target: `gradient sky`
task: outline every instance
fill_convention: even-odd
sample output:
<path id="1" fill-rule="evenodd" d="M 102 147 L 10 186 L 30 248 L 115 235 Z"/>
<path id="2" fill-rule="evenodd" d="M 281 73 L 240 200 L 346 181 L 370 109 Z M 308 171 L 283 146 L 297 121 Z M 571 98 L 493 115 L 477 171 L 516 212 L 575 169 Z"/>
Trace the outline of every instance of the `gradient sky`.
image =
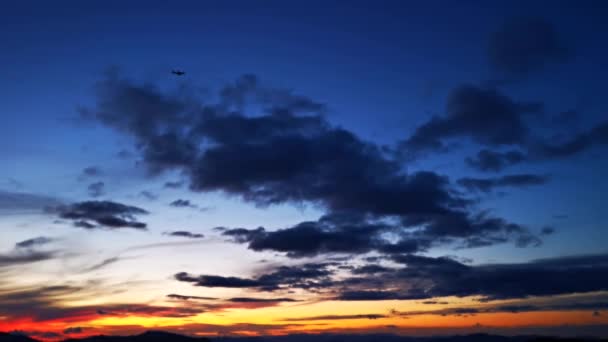
<path id="1" fill-rule="evenodd" d="M 608 5 L 602 1 L 403 1 L 179 1 L 23 1 L 4 4 L 0 19 L 0 116 L 0 231 L 0 331 L 19 331 L 43 339 L 100 334 L 128 334 L 153 328 L 200 335 L 284 334 L 298 332 L 385 332 L 420 335 L 477 332 L 608 336 L 607 172 L 608 124 L 605 81 L 608 77 Z"/>

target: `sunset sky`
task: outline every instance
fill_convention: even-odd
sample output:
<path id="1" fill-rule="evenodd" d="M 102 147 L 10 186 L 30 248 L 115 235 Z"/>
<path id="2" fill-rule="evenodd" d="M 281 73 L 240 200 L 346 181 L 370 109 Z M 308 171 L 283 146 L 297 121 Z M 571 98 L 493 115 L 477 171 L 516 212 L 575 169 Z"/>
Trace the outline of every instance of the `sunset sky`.
<path id="1" fill-rule="evenodd" d="M 409 335 L 441 335 L 471 333 L 575 335 L 608 336 L 608 108 L 606 84 L 608 77 L 608 2 L 599 1 L 228 1 L 6 1 L 0 13 L 0 233 L 0 331 L 17 332 L 47 340 L 102 334 L 131 334 L 153 329 L 201 336 L 379 332 Z"/>

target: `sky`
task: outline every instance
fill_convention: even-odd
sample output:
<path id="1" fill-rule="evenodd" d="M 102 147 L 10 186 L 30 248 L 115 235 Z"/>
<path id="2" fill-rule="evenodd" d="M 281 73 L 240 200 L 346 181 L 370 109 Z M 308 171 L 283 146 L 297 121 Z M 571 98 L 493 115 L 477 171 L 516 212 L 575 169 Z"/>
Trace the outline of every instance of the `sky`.
<path id="1" fill-rule="evenodd" d="M 0 155 L 0 329 L 48 340 L 103 334 L 128 334 L 157 329 L 199 336 L 380 332 L 408 335 L 475 333 L 608 336 L 608 261 L 607 238 L 608 106 L 606 102 L 608 6 L 604 1 L 229 1 L 24 1 L 4 4 L 0 19 L 0 95 Z"/>

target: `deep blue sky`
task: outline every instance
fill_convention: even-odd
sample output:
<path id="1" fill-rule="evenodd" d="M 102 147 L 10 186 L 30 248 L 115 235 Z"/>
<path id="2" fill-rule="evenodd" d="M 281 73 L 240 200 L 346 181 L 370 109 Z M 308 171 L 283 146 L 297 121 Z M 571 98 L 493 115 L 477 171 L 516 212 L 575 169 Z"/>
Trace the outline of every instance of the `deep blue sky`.
<path id="1" fill-rule="evenodd" d="M 479 84 L 500 77 L 488 64 L 486 51 L 488 37 L 502 23 L 514 17 L 542 17 L 549 21 L 572 52 L 567 63 L 549 66 L 521 82 L 506 86 L 506 91 L 521 100 L 542 101 L 548 117 L 573 109 L 581 113 L 576 125 L 582 129 L 605 117 L 607 106 L 601 98 L 608 69 L 603 68 L 606 51 L 605 3 L 599 2 L 500 2 L 462 1 L 448 9 L 441 0 L 422 3 L 386 1 L 373 4 L 363 1 L 286 3 L 273 0 L 262 7 L 252 3 L 227 1 L 167 3 L 141 2 L 72 2 L 68 5 L 56 6 L 49 2 L 24 2 L 4 5 L 1 35 L 3 76 L 0 80 L 3 122 L 0 136 L 3 156 L 7 166 L 1 171 L 4 178 L 17 178 L 31 189 L 57 194 L 68 186 L 66 176 L 104 156 L 104 163 L 121 165 L 108 157 L 120 149 L 118 138 L 108 132 L 73 124 L 77 106 L 90 104 L 93 84 L 109 66 L 120 66 L 129 77 L 170 85 L 177 82 L 167 71 L 175 68 L 187 70 L 185 82 L 207 87 L 218 87 L 243 73 L 253 73 L 272 86 L 290 88 L 328 105 L 330 121 L 377 142 L 387 144 L 403 139 L 430 116 L 444 112 L 446 94 L 455 86 L 465 83 Z M 597 240 L 593 232 L 607 223 L 600 193 L 607 188 L 602 176 L 607 168 L 600 151 L 577 157 L 586 167 L 575 166 L 570 160 L 531 165 L 535 171 L 552 174 L 555 180 L 541 189 L 494 199 L 495 208 L 531 223 L 564 227 L 561 234 L 570 236 L 573 231 L 587 245 Z M 418 161 L 410 167 L 432 169 L 456 178 L 469 170 L 463 169 L 462 154 L 450 154 Z M 568 221 L 554 221 L 552 215 L 569 215 Z M 580 229 L 592 234 L 590 240 L 579 236 Z M 538 126 L 549 126 L 552 120 L 539 120 Z M 563 245 L 571 252 L 577 248 Z M 44 167 L 44 178 L 38 171 Z"/>
<path id="2" fill-rule="evenodd" d="M 280 200 L 274 205 L 262 206 L 234 184 L 220 184 L 210 190 L 189 191 L 199 171 L 194 165 L 162 166 L 160 174 L 149 175 L 154 162 L 142 152 L 150 141 L 133 127 L 125 128 L 114 122 L 81 117 L 83 109 L 95 114 L 100 102 L 116 99 L 96 93 L 96 85 L 112 67 L 136 89 L 146 89 L 142 84 L 155 84 L 154 94 L 191 94 L 204 102 L 243 74 L 256 74 L 264 87 L 289 90 L 325 105 L 324 124 L 346 130 L 367 144 L 386 149 L 377 157 L 400 166 L 401 172 L 379 172 L 374 182 L 392 184 L 392 176 L 427 171 L 449 178 L 449 195 L 470 200 L 465 212 L 483 214 L 521 225 L 540 242 L 523 248 L 510 238 L 481 247 L 462 249 L 442 242 L 416 251 L 428 256 L 454 255 L 477 264 L 519 262 L 570 255 L 606 253 L 608 218 L 608 157 L 606 82 L 608 78 L 608 4 L 604 1 L 263 1 L 179 1 L 16 1 L 2 4 L 0 19 L 0 151 L 0 213 L 0 226 L 8 237 L 0 246 L 8 251 L 16 242 L 37 236 L 61 236 L 72 249 L 78 240 L 98 258 L 115 256 L 136 243 L 164 243 L 167 230 L 193 230 L 211 237 L 208 252 L 247 261 L 268 258 L 277 264 L 291 260 L 292 246 L 268 247 L 259 258 L 255 247 L 228 243 L 214 227 L 284 229 L 345 209 L 357 209 L 378 219 L 415 219 L 401 212 L 350 203 L 344 194 L 314 195 L 298 200 Z M 72 228 L 70 220 L 57 222 L 54 211 L 32 212 L 48 204 L 81 202 L 87 200 L 109 200 L 148 209 L 148 232 L 118 233 L 112 229 L 96 231 Z M 487 142 L 488 134 L 515 136 L 516 129 L 501 121 L 497 133 L 486 119 L 497 114 L 484 111 L 488 103 L 472 101 L 461 105 L 481 116 L 450 119 L 450 101 L 463 85 L 507 101 L 517 120 L 525 123 L 522 135 L 507 142 Z M 495 152 L 520 151 L 527 157 L 492 173 L 474 168 L 465 161 L 484 149 Z M 524 72 L 497 65 L 489 54 L 493 42 L 501 46 L 517 45 L 528 38 L 537 39 L 527 51 L 502 50 L 500 58 L 520 58 L 528 52 L 535 61 L 523 61 Z M 164 282 L 174 266 L 154 266 L 164 258 L 160 253 L 143 266 L 125 266 L 111 275 L 116 279 L 128 277 L 132 269 L 142 267 Z M 177 199 L 188 199 L 200 208 L 187 212 L 168 204 Z M 550 150 L 574 141 L 582 146 L 576 152 L 560 155 Z M 225 269 L 241 274 L 258 268 L 236 261 Z M 466 179 L 489 182 L 489 191 L 467 189 Z M 192 272 L 222 273 L 224 267 L 209 264 Z M 123 103 L 124 117 L 137 116 L 128 99 Z M 163 183 L 180 179 L 185 183 L 180 189 L 167 189 Z M 187 248 L 181 266 L 200 256 Z M 527 103 L 542 103 L 541 109 L 518 112 Z M 21 204 L 11 204 L 17 194 L 32 195 Z M 262 170 L 251 179 L 275 176 L 272 170 Z M 95 194 L 91 185 L 103 181 L 103 193 Z M 496 33 L 505 30 L 510 34 L 515 26 L 514 36 L 496 38 Z M 445 146 L 445 151 L 430 147 L 433 138 Z M 428 193 L 423 191 L 411 201 L 423 203 Z M 332 180 L 337 184 L 353 175 L 347 172 Z M 87 166 L 99 169 L 99 174 L 84 175 Z M 181 78 L 170 73 L 173 68 L 187 72 Z M 289 179 L 271 179 L 289 188 Z M 446 239 L 474 238 L 445 234 Z M 522 22 L 535 24 L 516 31 Z M 273 184 L 260 181 L 256 186 L 269 187 Z M 118 157 L 120 151 L 129 151 L 127 158 Z M 321 251 L 306 256 L 326 257 Z M 370 165 L 363 163 L 355 167 L 358 171 Z M 303 184 L 296 184 L 300 192 L 307 190 Z M 510 176 L 526 176 L 521 181 Z"/>

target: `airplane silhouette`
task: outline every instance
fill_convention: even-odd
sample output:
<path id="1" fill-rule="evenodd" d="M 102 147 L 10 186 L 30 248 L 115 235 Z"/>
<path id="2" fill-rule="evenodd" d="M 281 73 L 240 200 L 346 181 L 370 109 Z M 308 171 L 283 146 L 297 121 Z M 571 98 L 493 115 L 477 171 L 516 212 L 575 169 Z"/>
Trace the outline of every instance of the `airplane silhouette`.
<path id="1" fill-rule="evenodd" d="M 185 72 L 180 70 L 172 70 L 172 72 L 171 70 L 172 74 L 179 76 L 181 76 L 185 75 Z"/>

